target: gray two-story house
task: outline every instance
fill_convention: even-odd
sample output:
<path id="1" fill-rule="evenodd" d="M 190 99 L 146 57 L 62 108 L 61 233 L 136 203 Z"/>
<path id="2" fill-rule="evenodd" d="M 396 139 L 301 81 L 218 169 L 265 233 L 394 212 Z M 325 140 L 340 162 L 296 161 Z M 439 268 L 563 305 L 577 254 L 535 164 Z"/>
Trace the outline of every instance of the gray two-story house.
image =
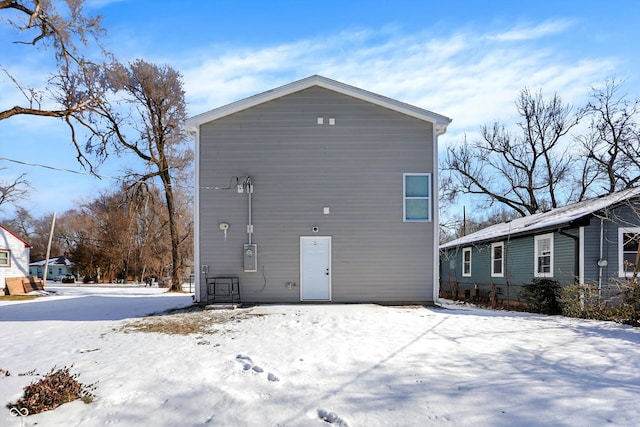
<path id="1" fill-rule="evenodd" d="M 245 302 L 329 302 L 432 303 L 437 296 L 438 266 L 437 140 L 446 130 L 451 120 L 445 116 L 336 81 L 315 75 L 192 117 L 185 124 L 196 140 L 195 260 L 197 301 L 238 300 Z"/>

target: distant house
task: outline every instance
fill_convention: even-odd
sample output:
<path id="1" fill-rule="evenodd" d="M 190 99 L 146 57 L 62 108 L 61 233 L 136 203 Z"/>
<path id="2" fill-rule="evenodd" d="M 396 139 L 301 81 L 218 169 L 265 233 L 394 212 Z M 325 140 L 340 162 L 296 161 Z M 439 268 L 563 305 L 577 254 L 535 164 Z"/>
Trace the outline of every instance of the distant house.
<path id="1" fill-rule="evenodd" d="M 430 303 L 437 297 L 438 271 L 438 208 L 437 139 L 446 131 L 450 118 L 320 76 L 312 76 L 190 118 L 186 123 L 187 129 L 195 135 L 196 171 L 197 182 L 195 224 L 196 301 L 210 301 L 225 296 L 248 302 L 330 302 Z"/>
<path id="2" fill-rule="evenodd" d="M 493 286 L 499 298 L 517 299 L 522 285 L 532 283 L 535 278 L 548 278 L 565 285 L 573 283 L 607 285 L 631 275 L 635 266 L 640 238 L 640 188 L 634 188 L 606 196 L 574 204 L 492 226 L 441 245 L 440 270 L 440 289 L 445 292 L 456 290 L 461 294 L 480 296 L 488 294 Z"/>
<path id="3" fill-rule="evenodd" d="M 61 276 L 70 274 L 74 274 L 74 270 L 75 264 L 70 259 L 63 255 L 54 258 L 50 258 L 48 263 L 47 278 L 49 280 L 53 280 Z M 44 271 L 46 260 L 40 260 L 29 264 L 30 272 L 31 276 L 33 276 L 42 279 L 44 275 Z"/>
<path id="4" fill-rule="evenodd" d="M 5 279 L 15 277 L 27 277 L 29 274 L 29 262 L 30 246 L 23 240 L 0 224 L 0 287 L 5 288 Z"/>

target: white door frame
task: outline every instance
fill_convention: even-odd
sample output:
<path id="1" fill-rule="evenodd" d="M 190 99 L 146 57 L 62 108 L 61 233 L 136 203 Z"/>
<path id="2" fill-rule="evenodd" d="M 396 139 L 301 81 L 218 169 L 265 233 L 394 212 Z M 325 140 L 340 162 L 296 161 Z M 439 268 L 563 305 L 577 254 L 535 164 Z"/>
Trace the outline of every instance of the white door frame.
<path id="1" fill-rule="evenodd" d="M 331 301 L 332 297 L 332 236 L 300 236 L 300 301 Z M 328 264 L 327 273 L 328 299 L 306 299 L 303 297 L 304 293 L 304 272 L 303 247 L 304 241 L 309 241 L 312 240 L 323 240 L 328 241 Z"/>

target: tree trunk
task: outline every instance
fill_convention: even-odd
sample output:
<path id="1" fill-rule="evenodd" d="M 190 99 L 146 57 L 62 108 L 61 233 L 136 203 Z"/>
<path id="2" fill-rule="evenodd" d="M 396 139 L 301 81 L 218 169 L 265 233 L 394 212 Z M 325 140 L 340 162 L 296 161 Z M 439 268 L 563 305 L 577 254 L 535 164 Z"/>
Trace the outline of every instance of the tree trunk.
<path id="1" fill-rule="evenodd" d="M 171 279 L 171 291 L 182 291 L 182 286 L 180 278 L 180 273 L 181 267 L 179 247 L 179 238 L 175 218 L 175 210 L 173 193 L 168 165 L 165 164 L 160 174 L 161 179 L 163 183 L 167 208 L 170 232 L 172 258 Z"/>

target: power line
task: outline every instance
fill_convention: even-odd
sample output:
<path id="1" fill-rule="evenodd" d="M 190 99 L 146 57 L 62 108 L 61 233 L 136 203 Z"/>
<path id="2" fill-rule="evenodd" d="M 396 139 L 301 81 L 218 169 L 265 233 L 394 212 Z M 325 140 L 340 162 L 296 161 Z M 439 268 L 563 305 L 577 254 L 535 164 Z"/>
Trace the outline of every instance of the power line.
<path id="1" fill-rule="evenodd" d="M 2 160 L 27 166 L 44 168 L 47 169 L 64 172 L 72 173 L 80 175 L 91 175 L 95 176 L 99 178 L 106 178 L 119 179 L 114 177 L 102 176 L 88 172 L 69 170 L 71 169 L 59 168 L 47 165 L 31 163 L 3 157 L 0 157 L 0 160 Z"/>
<path id="2" fill-rule="evenodd" d="M 79 171 L 47 165 L 34 163 L 31 163 L 4 157 L 0 157 L 0 160 L 2 160 L 31 167 L 37 167 L 62 172 L 72 173 L 77 175 L 92 176 L 101 179 L 111 179 L 119 181 L 126 181 L 125 177 L 119 177 L 102 175 L 95 173 L 83 171 Z M 189 186 L 177 184 L 171 184 L 177 187 L 188 189 L 217 190 L 231 190 L 237 188 L 231 185 L 235 178 L 237 185 L 242 177 L 233 176 L 228 187 L 208 186 Z M 143 182 L 145 181 L 139 180 L 138 182 Z"/>

